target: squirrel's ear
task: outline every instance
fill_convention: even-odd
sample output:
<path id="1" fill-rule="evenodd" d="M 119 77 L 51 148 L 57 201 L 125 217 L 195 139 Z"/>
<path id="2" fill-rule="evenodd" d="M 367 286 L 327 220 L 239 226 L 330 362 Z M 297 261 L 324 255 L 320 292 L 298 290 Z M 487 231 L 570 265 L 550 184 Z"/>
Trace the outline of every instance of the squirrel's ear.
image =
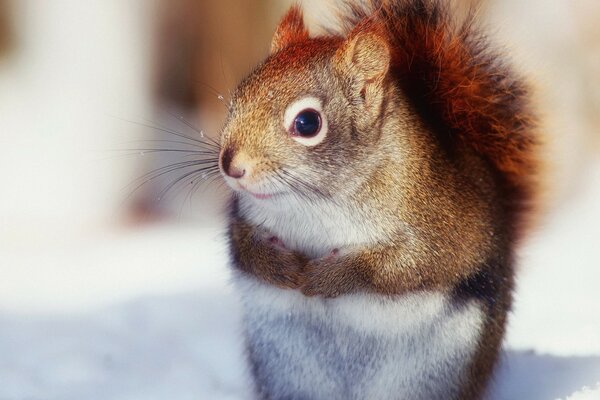
<path id="1" fill-rule="evenodd" d="M 272 40 L 271 47 L 271 53 L 274 53 L 294 43 L 308 39 L 309 37 L 308 31 L 304 24 L 302 11 L 298 5 L 295 5 L 290 8 L 279 24 Z"/>
<path id="2" fill-rule="evenodd" d="M 356 104 L 359 109 L 360 117 L 356 125 L 358 129 L 369 130 L 378 119 L 385 95 L 385 78 L 390 67 L 391 60 L 390 49 L 384 38 L 373 31 L 363 31 L 349 37 L 335 53 L 334 62 L 339 74 L 344 77 L 349 84 L 346 88 L 348 94 L 351 98 L 359 100 Z"/>
<path id="3" fill-rule="evenodd" d="M 378 34 L 371 32 L 364 32 L 352 36 L 346 40 L 338 50 L 335 57 L 339 68 L 346 73 L 350 73 L 361 82 L 370 83 L 380 81 L 386 76 L 391 61 L 390 50 L 386 41 Z"/>

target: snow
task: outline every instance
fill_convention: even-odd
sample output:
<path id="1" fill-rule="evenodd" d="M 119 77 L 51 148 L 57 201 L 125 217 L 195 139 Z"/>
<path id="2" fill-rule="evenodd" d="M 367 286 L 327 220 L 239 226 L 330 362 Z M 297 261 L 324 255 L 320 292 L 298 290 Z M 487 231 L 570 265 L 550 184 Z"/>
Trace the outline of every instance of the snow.
<path id="1" fill-rule="evenodd" d="M 5 315 L 1 318 L 0 351 L 3 356 L 0 362 L 0 399 L 44 399 L 48 400 L 89 399 L 248 399 L 239 326 L 239 309 L 234 297 L 225 287 L 213 289 L 168 296 L 149 296 L 91 312 L 71 315 L 27 317 Z M 595 383 L 600 375 L 600 357 L 561 357 L 525 352 L 508 351 L 500 371 L 493 399 L 526 399 L 535 400 L 563 398 L 585 386 Z"/>
<path id="2" fill-rule="evenodd" d="M 569 396 L 567 400 L 595 400 L 600 399 L 600 384 L 599 384 L 597 389 L 584 388 L 584 389 L 579 392 L 576 393 L 571 396 Z"/>
<path id="3" fill-rule="evenodd" d="M 558 355 L 600 355 L 600 299 L 597 291 L 600 277 L 600 164 L 597 162 L 585 169 L 572 195 L 561 207 L 554 211 L 552 218 L 546 221 L 522 253 L 516 300 L 514 309 L 515 319 L 508 334 L 508 342 L 514 348 L 523 350 L 534 348 L 540 352 Z"/>
<path id="4" fill-rule="evenodd" d="M 237 339 L 237 311 L 232 298 L 218 291 L 206 290 L 192 295 L 178 295 L 166 297 L 147 297 L 121 305 L 102 309 L 90 313 L 56 317 L 21 318 L 12 316 L 0 318 L 3 328 L 0 337 L 0 351 L 3 356 L 0 362 L 0 398 L 5 399 L 197 399 L 240 399 L 244 392 L 240 356 L 242 350 Z"/>

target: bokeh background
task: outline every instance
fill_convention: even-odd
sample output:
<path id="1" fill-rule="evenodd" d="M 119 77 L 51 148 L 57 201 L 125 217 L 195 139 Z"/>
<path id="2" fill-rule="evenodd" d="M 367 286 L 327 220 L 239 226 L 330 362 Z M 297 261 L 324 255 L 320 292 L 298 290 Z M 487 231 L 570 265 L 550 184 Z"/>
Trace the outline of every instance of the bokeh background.
<path id="1" fill-rule="evenodd" d="M 245 399 L 250 397 L 245 376 L 236 293 L 228 282 L 223 213 L 227 193 L 217 181 L 207 183 L 198 175 L 164 191 L 183 171 L 146 175 L 158 169 L 187 159 L 186 153 L 151 149 L 193 150 L 194 138 L 217 138 L 230 89 L 266 55 L 277 21 L 292 1 L 279 0 L 0 0 L 0 399 Z M 474 5 L 494 38 L 536 85 L 548 163 L 544 211 L 539 226 L 522 249 L 519 285 L 503 363 L 490 396 L 494 399 L 600 398 L 600 393 L 582 390 L 600 383 L 600 118 L 600 3 L 596 0 L 454 0 L 462 10 Z M 333 22 L 334 1 L 306 0 L 302 2 L 312 33 Z"/>

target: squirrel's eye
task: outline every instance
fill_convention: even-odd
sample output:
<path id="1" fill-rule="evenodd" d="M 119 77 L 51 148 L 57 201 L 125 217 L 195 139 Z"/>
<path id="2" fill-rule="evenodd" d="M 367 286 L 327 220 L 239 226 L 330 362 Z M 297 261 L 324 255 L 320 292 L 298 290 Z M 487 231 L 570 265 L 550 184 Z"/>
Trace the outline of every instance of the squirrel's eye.
<path id="1" fill-rule="evenodd" d="M 297 142 L 305 146 L 311 147 L 316 146 L 324 141 L 327 135 L 328 129 L 328 122 L 320 99 L 316 97 L 308 96 L 295 101 L 286 108 L 284 115 L 283 125 L 288 135 Z"/>
<path id="2" fill-rule="evenodd" d="M 298 114 L 295 118 L 293 124 L 292 130 L 292 134 L 307 138 L 313 137 L 318 134 L 321 128 L 321 116 L 319 112 L 313 109 L 305 109 Z"/>

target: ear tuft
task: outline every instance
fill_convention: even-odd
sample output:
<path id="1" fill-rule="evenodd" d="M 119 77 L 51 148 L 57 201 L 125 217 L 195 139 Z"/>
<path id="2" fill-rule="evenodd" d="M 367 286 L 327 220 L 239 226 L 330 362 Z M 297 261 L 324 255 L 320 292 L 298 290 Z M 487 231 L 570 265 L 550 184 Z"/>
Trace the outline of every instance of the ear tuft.
<path id="1" fill-rule="evenodd" d="M 359 33 L 346 40 L 335 56 L 343 69 L 348 69 L 362 81 L 367 82 L 378 80 L 384 77 L 389 69 L 391 60 L 390 50 L 386 41 L 380 35 L 370 32 Z"/>
<path id="2" fill-rule="evenodd" d="M 279 24 L 272 40 L 271 47 L 271 53 L 274 53 L 295 43 L 308 39 L 309 37 L 308 31 L 304 24 L 302 11 L 298 5 L 293 5 L 288 11 Z"/>

